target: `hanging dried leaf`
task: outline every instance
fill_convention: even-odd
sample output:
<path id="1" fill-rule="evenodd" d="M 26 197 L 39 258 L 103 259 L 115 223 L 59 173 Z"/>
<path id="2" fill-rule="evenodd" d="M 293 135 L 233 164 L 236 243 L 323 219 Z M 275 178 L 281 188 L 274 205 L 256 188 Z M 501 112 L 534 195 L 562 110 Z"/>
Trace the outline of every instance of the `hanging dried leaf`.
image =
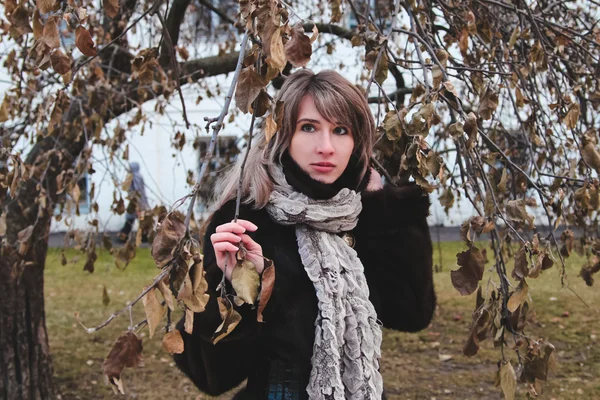
<path id="1" fill-rule="evenodd" d="M 142 347 L 142 342 L 133 331 L 129 331 L 118 338 L 103 363 L 103 372 L 113 387 L 113 391 L 125 394 L 121 377 L 124 368 L 134 368 L 138 366 L 143 366 Z"/>
<path id="2" fill-rule="evenodd" d="M 136 253 L 136 248 L 134 244 L 131 240 L 128 240 L 122 248 L 119 248 L 115 251 L 113 251 L 113 257 L 116 265 L 118 269 L 124 270 L 135 257 Z"/>
<path id="3" fill-rule="evenodd" d="M 108 306 L 110 303 L 110 298 L 107 291 L 106 286 L 103 286 L 102 301 L 102 302 L 104 306 Z"/>
<path id="4" fill-rule="evenodd" d="M 574 129 L 576 126 L 579 119 L 580 113 L 580 107 L 578 103 L 573 103 L 569 108 L 567 113 L 563 119 L 563 121 L 567 126 L 568 129 Z"/>
<path id="5" fill-rule="evenodd" d="M 519 284 L 517 288 L 512 294 L 509 299 L 507 305 L 508 310 L 513 314 L 522 303 L 526 300 L 528 291 L 528 286 L 525 279 L 522 279 Z"/>
<path id="6" fill-rule="evenodd" d="M 514 279 L 518 280 L 522 280 L 528 276 L 528 264 L 526 246 L 522 246 L 519 250 L 515 255 L 514 259 L 515 261 L 515 265 L 511 275 Z"/>
<path id="7" fill-rule="evenodd" d="M 265 134 L 266 142 L 268 143 L 273 137 L 276 133 L 278 129 L 278 128 L 277 124 L 273 118 L 273 113 L 271 113 L 266 117 L 265 122 Z"/>
<path id="8" fill-rule="evenodd" d="M 273 262 L 270 260 L 265 260 L 265 267 L 261 276 L 261 286 L 258 309 L 257 312 L 257 322 L 264 322 L 262 314 L 271 297 L 275 281 L 275 270 Z"/>
<path id="9" fill-rule="evenodd" d="M 259 94 L 265 85 L 263 79 L 255 70 L 253 66 L 243 69 L 240 73 L 235 94 L 236 106 L 244 113 L 248 113 L 252 104 Z"/>
<path id="10" fill-rule="evenodd" d="M 149 329 L 149 337 L 152 338 L 156 329 L 166 312 L 166 308 L 159 301 L 155 291 L 155 288 L 151 288 L 148 292 L 142 299 L 147 320 Z"/>
<path id="11" fill-rule="evenodd" d="M 595 169 L 598 174 L 600 174 L 600 153 L 597 147 L 593 142 L 589 142 L 583 147 L 581 151 L 583 158 L 591 167 Z"/>
<path id="12" fill-rule="evenodd" d="M 44 26 L 41 40 L 51 49 L 54 49 L 60 47 L 60 40 L 57 22 L 60 20 L 59 17 L 52 16 L 54 17 L 49 17 Z"/>
<path id="13" fill-rule="evenodd" d="M 103 6 L 105 14 L 110 18 L 113 19 L 118 15 L 119 11 L 119 1 L 117 0 L 103 0 Z"/>
<path id="14" fill-rule="evenodd" d="M 210 297 L 206 292 L 208 289 L 208 284 L 205 278 L 201 258 L 190 267 L 189 273 L 184 280 L 182 287 L 177 296 L 177 300 L 183 302 L 187 308 L 194 312 L 203 312 L 210 298 Z"/>
<path id="15" fill-rule="evenodd" d="M 271 107 L 271 96 L 262 88 L 259 94 L 253 103 L 252 102 L 250 107 L 248 112 L 255 113 L 256 117 L 262 117 Z M 256 108 L 256 111 L 253 109 Z"/>
<path id="16" fill-rule="evenodd" d="M 51 63 L 54 70 L 58 73 L 62 75 L 68 73 L 71 69 L 71 59 L 67 56 L 59 49 L 56 49 L 51 55 Z"/>
<path id="17" fill-rule="evenodd" d="M 157 233 L 152 243 L 151 254 L 156 264 L 159 268 L 163 267 L 173 259 L 173 253 L 180 241 L 184 236 L 186 231 L 185 220 L 185 216 L 180 212 L 176 211 L 166 215 L 164 219 L 157 225 Z"/>
<path id="18" fill-rule="evenodd" d="M 527 223 L 532 226 L 534 218 L 527 213 L 525 200 L 520 199 L 518 200 L 511 200 L 507 202 L 505 207 L 506 213 L 508 217 L 511 221 L 523 223 Z"/>
<path id="19" fill-rule="evenodd" d="M 258 295 L 258 291 L 260 283 L 260 277 L 255 266 L 251 261 L 245 259 L 241 261 L 238 261 L 234 269 L 233 268 L 231 283 L 238 297 L 239 297 L 249 304 L 254 305 Z"/>
<path id="20" fill-rule="evenodd" d="M 165 301 L 165 303 L 170 310 L 173 311 L 175 310 L 174 303 L 174 297 L 166 281 L 164 280 L 163 280 L 158 283 L 157 288 L 161 293 Z"/>
<path id="21" fill-rule="evenodd" d="M 457 263 L 460 267 L 459 269 L 451 272 L 451 280 L 454 287 L 463 295 L 468 295 L 473 293 L 477 289 L 478 283 L 483 277 L 485 258 L 481 251 L 476 246 L 472 246 L 469 250 L 457 254 Z"/>
<path id="22" fill-rule="evenodd" d="M 188 309 L 186 309 L 185 313 L 185 317 L 184 328 L 185 332 L 191 335 L 193 332 L 194 316 L 194 312 Z"/>
<path id="23" fill-rule="evenodd" d="M 391 141 L 397 141 L 402 135 L 402 124 L 400 118 L 404 118 L 408 111 L 405 107 L 398 112 L 394 110 L 389 111 L 384 117 L 383 126 L 387 138 Z"/>
<path id="24" fill-rule="evenodd" d="M 536 379 L 543 381 L 546 381 L 549 370 L 555 365 L 554 354 L 555 347 L 551 344 L 544 341 L 543 339 L 537 342 L 531 342 L 526 355 L 523 359 L 524 363 L 522 372 L 520 376 L 520 381 L 523 382 L 535 383 Z"/>
<path id="25" fill-rule="evenodd" d="M 43 37 L 44 25 L 42 22 L 40 13 L 38 9 L 36 9 L 33 16 L 32 21 L 34 38 L 37 40 L 41 39 Z"/>
<path id="26" fill-rule="evenodd" d="M 97 49 L 95 48 L 95 44 L 88 30 L 81 25 L 76 28 L 75 34 L 76 36 L 75 40 L 77 48 L 86 56 L 95 56 L 97 53 Z"/>
<path id="27" fill-rule="evenodd" d="M 384 50 L 380 58 L 375 74 L 375 81 L 377 81 L 381 86 L 387 78 L 388 76 L 389 65 L 387 53 Z"/>
<path id="28" fill-rule="evenodd" d="M 278 27 L 273 33 L 270 40 L 270 56 L 267 60 L 267 63 L 272 67 L 276 69 L 281 72 L 284 68 L 287 62 L 287 59 L 282 36 L 282 27 Z"/>
<path id="29" fill-rule="evenodd" d="M 293 67 L 297 68 L 306 66 L 310 60 L 312 53 L 311 39 L 304 34 L 304 28 L 302 23 L 298 23 L 291 29 L 291 39 L 284 45 L 285 55 Z"/>
<path id="30" fill-rule="evenodd" d="M 516 389 L 517 383 L 516 374 L 509 360 L 504 362 L 499 362 L 498 365 L 499 370 L 496 372 L 495 386 L 500 386 L 504 395 L 505 400 L 515 400 Z"/>
<path id="31" fill-rule="evenodd" d="M 165 334 L 162 341 L 162 345 L 164 350 L 171 354 L 179 354 L 183 353 L 184 349 L 184 342 L 180 332 L 178 329 L 173 329 L 173 330 Z"/>
<path id="32" fill-rule="evenodd" d="M 36 0 L 36 6 L 40 13 L 45 14 L 53 10 L 55 4 L 55 0 Z"/>
<path id="33" fill-rule="evenodd" d="M 212 338 L 212 343 L 217 344 L 221 340 L 230 334 L 237 325 L 238 325 L 242 318 L 238 312 L 234 310 L 232 304 L 227 298 L 223 298 L 219 297 L 217 299 L 219 307 L 219 311 L 223 322 L 219 326 L 216 330 Z"/>
<path id="34" fill-rule="evenodd" d="M 498 94 L 492 87 L 488 86 L 483 94 L 480 98 L 480 102 L 478 112 L 483 120 L 490 120 L 492 115 L 498 106 Z"/>

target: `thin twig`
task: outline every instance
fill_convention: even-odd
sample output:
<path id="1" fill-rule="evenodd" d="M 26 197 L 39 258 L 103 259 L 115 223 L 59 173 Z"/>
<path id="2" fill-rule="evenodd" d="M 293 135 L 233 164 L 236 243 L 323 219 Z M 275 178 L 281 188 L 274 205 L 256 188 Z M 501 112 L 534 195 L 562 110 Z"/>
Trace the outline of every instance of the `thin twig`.
<path id="1" fill-rule="evenodd" d="M 198 180 L 194 186 L 191 195 L 191 200 L 188 209 L 185 221 L 186 227 L 189 227 L 191 217 L 199 189 L 207 170 L 211 159 L 212 159 L 216 143 L 216 139 L 219 132 L 222 127 L 224 119 L 228 112 L 230 104 L 234 94 L 241 69 L 246 50 L 249 34 L 247 30 L 242 40 L 237 64 L 231 85 L 222 110 L 213 127 L 213 132 L 210 144 L 206 154 L 203 160 L 202 166 Z M 209 129 L 209 125 L 213 120 L 211 120 L 207 126 L 207 130 Z"/>
<path id="2" fill-rule="evenodd" d="M 171 63 L 174 75 L 175 80 L 179 94 L 182 106 L 183 117 L 186 124 L 186 128 L 190 130 L 190 123 L 187 116 L 185 103 L 181 87 L 179 75 L 179 66 L 176 57 L 176 55 L 172 40 L 165 21 L 163 16 L 157 9 L 155 13 L 158 17 L 160 21 L 163 28 L 163 33 L 166 40 L 166 43 L 171 56 Z"/>
<path id="3" fill-rule="evenodd" d="M 88 333 L 92 333 L 96 332 L 106 326 L 115 318 L 119 315 L 128 310 L 129 310 L 140 300 L 152 289 L 170 273 L 175 264 L 171 263 L 164 267 L 159 275 L 154 279 L 153 283 L 143 290 L 141 294 L 129 304 L 125 307 L 112 314 L 107 320 L 100 324 L 94 327 L 90 328 L 86 327 L 80 319 L 78 313 L 75 313 L 75 317 L 77 321 Z"/>

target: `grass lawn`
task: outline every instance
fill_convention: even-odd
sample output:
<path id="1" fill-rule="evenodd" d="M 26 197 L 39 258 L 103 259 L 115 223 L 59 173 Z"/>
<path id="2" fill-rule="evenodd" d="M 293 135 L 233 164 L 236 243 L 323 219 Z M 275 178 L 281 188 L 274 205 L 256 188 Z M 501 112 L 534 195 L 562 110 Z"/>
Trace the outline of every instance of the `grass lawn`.
<path id="1" fill-rule="evenodd" d="M 45 289 L 47 322 L 54 365 L 55 383 L 62 399 L 107 399 L 111 398 L 152 399 L 208 399 L 212 397 L 201 394 L 175 367 L 169 354 L 161 349 L 161 332 L 149 340 L 147 327 L 141 333 L 144 344 L 144 367 L 124 370 L 123 377 L 126 396 L 116 396 L 104 382 L 101 369 L 103 360 L 115 340 L 129 326 L 129 315 L 122 314 L 107 327 L 94 334 L 87 334 L 76 322 L 73 315 L 77 310 L 88 327 L 101 323 L 113 312 L 125 306 L 129 300 L 133 300 L 158 272 L 147 249 L 139 249 L 135 260 L 124 272 L 117 269 L 108 253 L 100 251 L 94 274 L 82 271 L 85 257 L 74 251 L 67 252 L 68 265 L 62 266 L 60 250 L 50 249 L 47 259 Z M 495 349 L 490 339 L 484 341 L 478 354 L 470 358 L 462 356 L 462 348 L 467 336 L 475 301 L 474 295 L 463 297 L 451 286 L 449 271 L 456 268 L 454 255 L 465 248 L 462 243 L 442 243 L 442 272 L 434 274 L 439 306 L 431 326 L 421 332 L 412 334 L 385 331 L 382 367 L 388 399 L 501 399 L 500 389 L 493 386 L 494 373 L 501 358 L 500 349 Z M 597 287 L 587 287 L 577 275 L 583 260 L 574 255 L 568 260 L 567 271 L 571 288 L 591 307 L 586 307 L 571 291 L 561 288 L 557 267 L 544 272 L 540 278 L 529 282 L 535 317 L 526 330 L 534 337 L 543 337 L 555 345 L 558 364 L 544 388 L 543 399 L 600 399 L 600 293 Z M 134 324 L 145 319 L 141 301 L 132 314 Z M 111 302 L 104 307 L 102 294 L 105 285 Z M 516 368 L 516 354 L 507 348 L 506 354 Z M 519 385 L 516 398 L 526 398 L 524 385 Z M 218 398 L 231 399 L 231 392 Z M 436 251 L 434 263 L 440 264 Z M 485 283 L 489 275 L 486 271 Z"/>

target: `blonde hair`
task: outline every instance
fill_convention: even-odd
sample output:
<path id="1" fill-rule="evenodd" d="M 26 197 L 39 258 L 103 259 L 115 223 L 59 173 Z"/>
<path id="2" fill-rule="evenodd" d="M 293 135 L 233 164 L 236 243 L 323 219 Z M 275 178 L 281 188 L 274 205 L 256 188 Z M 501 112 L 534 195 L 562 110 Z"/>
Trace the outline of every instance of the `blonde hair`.
<path id="1" fill-rule="evenodd" d="M 316 74 L 307 69 L 301 69 L 287 77 L 284 84 L 274 100 L 284 102 L 282 125 L 270 141 L 266 141 L 264 130 L 264 122 L 259 123 L 245 166 L 241 189 L 243 203 L 254 203 L 254 208 L 262 208 L 267 204 L 273 188 L 272 181 L 267 171 L 269 166 L 275 163 L 281 164 L 281 157 L 289 146 L 296 127 L 299 105 L 305 96 L 310 95 L 318 111 L 326 120 L 350 127 L 354 138 L 354 155 L 359 158 L 362 165 L 361 178 L 365 175 L 372 149 L 375 126 L 373 116 L 363 93 L 354 85 L 335 71 L 327 70 Z M 236 197 L 244 155 L 240 154 L 237 161 L 216 186 L 217 200 L 217 207 Z"/>

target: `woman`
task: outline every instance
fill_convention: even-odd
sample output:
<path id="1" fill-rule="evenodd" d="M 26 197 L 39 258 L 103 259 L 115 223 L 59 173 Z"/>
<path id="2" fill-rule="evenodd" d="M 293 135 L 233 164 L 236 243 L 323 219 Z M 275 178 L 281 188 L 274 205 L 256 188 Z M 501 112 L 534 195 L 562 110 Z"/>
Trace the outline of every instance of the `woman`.
<path id="1" fill-rule="evenodd" d="M 431 241 L 426 220 L 430 203 L 428 197 L 415 185 L 402 187 L 382 186 L 380 177 L 369 165 L 374 133 L 374 121 L 363 93 L 336 72 L 326 71 L 315 74 L 308 70 L 300 70 L 287 78 L 277 98 L 284 102 L 283 125 L 269 142 L 261 131 L 249 154 L 242 183 L 243 200 L 237 222 L 232 222 L 241 164 L 237 164 L 217 191 L 222 194 L 218 209 L 209 222 L 204 241 L 204 262 L 212 298 L 206 310 L 195 315 L 193 335 L 183 332 L 183 320 L 178 326 L 185 341 L 185 353 L 175 356 L 176 363 L 202 391 L 215 395 L 231 389 L 247 378 L 246 388 L 235 398 L 252 399 L 382 399 L 383 386 L 379 368 L 382 327 L 415 332 L 426 327 L 431 319 L 435 305 L 432 277 Z M 248 255 L 260 274 L 264 267 L 263 256 L 273 260 L 276 273 L 273 295 L 263 313 L 264 323 L 256 323 L 256 310 L 247 305 L 237 308 L 243 319 L 232 333 L 213 347 L 209 340 L 221 321 L 216 304 L 217 288 L 224 270 L 228 286 L 240 242 L 248 251 Z"/>

